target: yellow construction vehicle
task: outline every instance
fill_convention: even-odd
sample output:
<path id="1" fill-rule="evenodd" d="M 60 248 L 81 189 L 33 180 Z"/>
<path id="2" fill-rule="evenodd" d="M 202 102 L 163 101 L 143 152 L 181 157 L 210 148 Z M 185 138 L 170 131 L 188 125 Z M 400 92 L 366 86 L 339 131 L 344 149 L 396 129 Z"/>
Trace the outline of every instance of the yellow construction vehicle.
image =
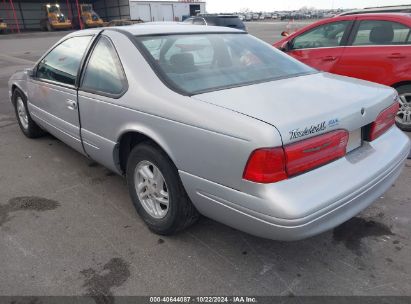
<path id="1" fill-rule="evenodd" d="M 40 22 L 40 25 L 43 30 L 54 31 L 52 30 L 64 29 L 68 29 L 72 28 L 72 25 L 71 20 L 67 19 L 61 11 L 60 8 L 59 4 L 52 4 L 48 3 L 50 4 L 43 5 L 42 10 L 44 15 Z"/>
<path id="2" fill-rule="evenodd" d="M 1 18 L 0 20 L 0 33 L 5 33 L 7 30 L 7 25 Z"/>
<path id="3" fill-rule="evenodd" d="M 81 19 L 85 28 L 100 27 L 104 25 L 102 20 L 99 16 L 93 9 L 93 8 L 92 4 L 80 4 L 80 9 Z"/>

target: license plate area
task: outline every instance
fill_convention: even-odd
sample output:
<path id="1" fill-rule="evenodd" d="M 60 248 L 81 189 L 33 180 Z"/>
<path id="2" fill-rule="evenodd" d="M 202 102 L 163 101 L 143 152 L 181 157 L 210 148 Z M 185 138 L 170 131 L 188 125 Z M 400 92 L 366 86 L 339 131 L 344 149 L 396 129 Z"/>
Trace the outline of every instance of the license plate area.
<path id="1" fill-rule="evenodd" d="M 347 153 L 348 153 L 362 146 L 363 141 L 362 136 L 362 129 L 360 128 L 349 132 L 349 139 L 347 145 Z"/>

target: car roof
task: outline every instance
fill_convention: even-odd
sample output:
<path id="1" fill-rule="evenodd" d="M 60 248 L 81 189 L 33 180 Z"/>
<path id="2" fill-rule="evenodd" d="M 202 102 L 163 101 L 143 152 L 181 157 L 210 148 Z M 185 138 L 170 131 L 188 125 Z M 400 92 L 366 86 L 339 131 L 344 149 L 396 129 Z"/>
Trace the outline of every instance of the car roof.
<path id="1" fill-rule="evenodd" d="M 405 13 L 361 13 L 363 14 L 342 15 L 338 15 L 333 17 L 322 19 L 306 26 L 295 32 L 300 32 L 308 28 L 312 28 L 320 25 L 342 20 L 361 20 L 362 18 L 366 19 L 370 18 L 383 19 L 395 19 L 404 21 L 408 22 L 411 21 L 411 14 Z"/>
<path id="2" fill-rule="evenodd" d="M 150 23 L 143 23 L 137 24 L 118 27 L 109 27 L 97 29 L 88 29 L 74 32 L 69 36 L 78 36 L 88 34 L 95 34 L 103 30 L 120 30 L 124 32 L 127 32 L 132 35 L 135 36 L 170 34 L 198 33 L 245 33 L 245 31 L 227 27 L 210 26 L 196 25 L 190 25 L 182 23 L 163 22 L 157 22 L 152 24 Z"/>
<path id="3" fill-rule="evenodd" d="M 411 17 L 411 13 L 401 12 L 389 12 L 391 13 L 383 12 L 379 12 L 381 13 L 375 12 L 364 12 L 360 13 L 356 13 L 344 14 L 338 15 L 332 18 L 345 17 L 351 17 L 349 16 L 356 17 L 366 16 L 377 17 L 406 17 L 410 18 Z"/>
<path id="4" fill-rule="evenodd" d="M 354 14 L 371 13 L 410 13 L 411 11 L 411 5 L 403 5 L 401 6 L 377 7 L 371 8 L 358 9 L 347 11 L 341 13 L 338 15 L 350 15 Z"/>

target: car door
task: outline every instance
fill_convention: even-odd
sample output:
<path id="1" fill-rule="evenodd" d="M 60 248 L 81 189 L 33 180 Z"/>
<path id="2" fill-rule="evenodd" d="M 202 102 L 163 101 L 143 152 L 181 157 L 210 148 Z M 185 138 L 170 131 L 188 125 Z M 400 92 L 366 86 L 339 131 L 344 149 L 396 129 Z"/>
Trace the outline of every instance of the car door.
<path id="1" fill-rule="evenodd" d="M 352 25 L 352 20 L 341 20 L 320 25 L 301 34 L 290 40 L 288 54 L 308 65 L 320 70 L 328 72 L 333 72 L 335 66 L 338 62 L 343 54 L 344 46 L 348 37 L 349 31 Z"/>
<path id="2" fill-rule="evenodd" d="M 123 107 L 119 106 L 121 103 L 120 99 L 125 94 L 128 89 L 128 84 L 124 70 L 116 49 L 109 37 L 101 35 L 94 46 L 85 66 L 80 82 L 80 86 L 78 92 L 79 104 L 81 108 L 80 113 L 82 125 L 81 134 L 85 151 L 91 158 L 111 169 L 116 170 L 113 160 L 113 153 L 116 143 L 108 134 L 112 134 L 112 129 L 116 122 L 115 117 L 122 117 L 121 111 L 125 111 Z"/>
<path id="3" fill-rule="evenodd" d="M 29 110 L 31 115 L 36 122 L 52 134 L 78 151 L 84 154 L 80 138 L 80 125 L 77 102 L 77 78 L 83 58 L 92 39 L 92 36 L 82 36 L 78 37 L 73 37 L 63 41 L 42 58 L 34 70 L 34 76 L 29 79 L 28 84 L 28 90 Z"/>
<path id="4" fill-rule="evenodd" d="M 350 39 L 350 45 L 346 47 L 344 54 L 337 68 L 337 73 L 348 76 L 362 79 L 392 86 L 395 82 L 410 80 L 403 74 L 408 73 L 408 78 L 411 70 L 411 54 L 410 27 L 402 23 L 386 20 L 368 19 L 370 20 L 358 20 Z"/>

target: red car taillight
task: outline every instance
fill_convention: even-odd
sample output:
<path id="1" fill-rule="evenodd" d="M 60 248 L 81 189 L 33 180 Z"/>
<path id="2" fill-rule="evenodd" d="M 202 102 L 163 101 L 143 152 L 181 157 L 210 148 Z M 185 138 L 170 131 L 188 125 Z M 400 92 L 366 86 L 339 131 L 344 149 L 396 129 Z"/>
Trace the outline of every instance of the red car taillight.
<path id="1" fill-rule="evenodd" d="M 369 130 L 368 139 L 369 141 L 373 141 L 385 132 L 392 126 L 395 124 L 395 118 L 399 109 L 399 104 L 400 103 L 396 102 L 384 110 L 378 115 L 376 119 L 371 125 Z"/>
<path id="2" fill-rule="evenodd" d="M 285 156 L 283 148 L 278 147 L 276 148 L 264 148 L 253 151 L 249 158 L 243 174 L 243 178 L 250 181 L 261 183 L 270 183 L 282 180 L 287 178 L 287 174 L 285 170 Z"/>
<path id="3" fill-rule="evenodd" d="M 269 148 L 265 148 L 254 150 L 250 156 L 244 171 L 243 178 L 252 182 L 265 183 L 271 183 L 286 179 L 289 177 L 308 171 L 342 157 L 346 154 L 346 148 L 348 141 L 348 132 L 344 130 L 339 130 L 328 133 L 298 142 L 284 147 Z"/>

